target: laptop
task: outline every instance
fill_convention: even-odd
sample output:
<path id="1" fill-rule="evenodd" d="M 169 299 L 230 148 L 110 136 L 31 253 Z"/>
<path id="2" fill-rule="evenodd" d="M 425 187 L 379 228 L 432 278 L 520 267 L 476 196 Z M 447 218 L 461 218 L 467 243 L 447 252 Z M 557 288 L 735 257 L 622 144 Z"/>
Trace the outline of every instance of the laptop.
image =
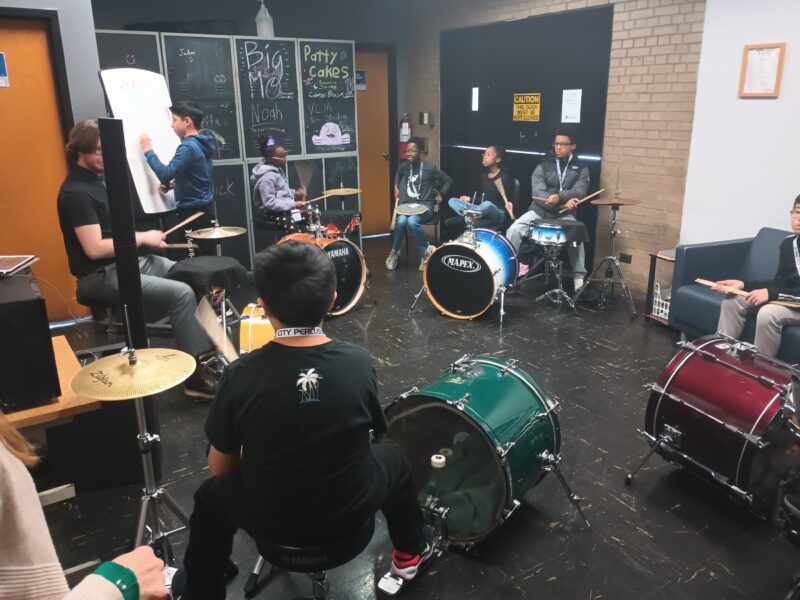
<path id="1" fill-rule="evenodd" d="M 40 259 L 33 255 L 0 255 L 0 277 L 6 277 L 15 275 Z"/>

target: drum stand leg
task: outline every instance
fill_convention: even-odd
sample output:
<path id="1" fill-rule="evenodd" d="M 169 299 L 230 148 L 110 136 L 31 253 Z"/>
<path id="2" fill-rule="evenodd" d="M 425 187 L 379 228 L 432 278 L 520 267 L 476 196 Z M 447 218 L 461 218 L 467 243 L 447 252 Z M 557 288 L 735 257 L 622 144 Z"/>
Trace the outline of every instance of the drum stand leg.
<path id="1" fill-rule="evenodd" d="M 562 457 L 548 453 L 544 453 L 542 457 L 545 471 L 554 473 L 565 492 L 569 501 L 584 521 L 587 529 L 592 529 L 580 506 L 582 499 L 573 492 L 560 469 L 559 463 Z"/>
<path id="2" fill-rule="evenodd" d="M 506 291 L 506 287 L 501 287 L 500 290 L 500 327 L 502 328 L 503 323 L 503 319 L 505 315 L 504 304 L 504 300 Z"/>
<path id="3" fill-rule="evenodd" d="M 410 314 L 414 311 L 417 304 L 425 289 L 424 283 L 423 285 L 415 296 L 414 301 L 408 311 L 408 314 Z"/>
<path id="4" fill-rule="evenodd" d="M 560 304 L 565 301 L 573 311 L 576 312 L 575 305 L 572 298 L 564 291 L 562 284 L 562 277 L 563 263 L 558 257 L 561 247 L 559 246 L 551 246 L 544 249 L 546 254 L 544 273 L 547 282 L 548 273 L 552 273 L 556 281 L 556 287 L 548 291 L 536 298 L 536 302 L 540 302 L 546 298 L 556 304 Z"/>
<path id="5" fill-rule="evenodd" d="M 187 529 L 189 522 L 189 516 L 171 495 L 161 487 L 157 487 L 152 459 L 151 451 L 155 444 L 160 442 L 159 436 L 147 432 L 143 399 L 135 398 L 135 406 L 139 431 L 137 438 L 143 467 L 145 483 L 144 493 L 142 497 L 134 540 L 134 547 L 141 545 L 147 541 L 168 564 L 172 562 L 171 549 L 167 537 Z M 183 525 L 170 531 L 162 531 L 159 513 L 159 508 L 162 504 L 172 512 Z M 147 531 L 149 535 L 149 541 L 145 539 Z"/>
<path id="6" fill-rule="evenodd" d="M 661 434 L 652 445 L 651 449 L 636 468 L 630 473 L 625 476 L 625 484 L 630 485 L 636 475 L 644 466 L 649 460 L 655 452 L 661 449 L 662 445 L 672 443 L 672 439 L 669 435 Z"/>

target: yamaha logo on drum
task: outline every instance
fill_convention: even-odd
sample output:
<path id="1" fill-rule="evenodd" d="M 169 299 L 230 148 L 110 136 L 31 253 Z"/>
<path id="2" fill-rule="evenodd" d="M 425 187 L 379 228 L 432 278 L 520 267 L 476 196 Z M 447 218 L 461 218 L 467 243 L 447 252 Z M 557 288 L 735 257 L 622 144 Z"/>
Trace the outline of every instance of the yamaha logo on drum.
<path id="1" fill-rule="evenodd" d="M 441 260 L 444 265 L 454 270 L 467 273 L 478 272 L 481 268 L 481 264 L 475 260 L 461 255 L 445 255 Z"/>
<path id="2" fill-rule="evenodd" d="M 326 250 L 330 258 L 332 259 L 349 256 L 349 249 L 346 245 L 345 247 L 336 249 Z"/>

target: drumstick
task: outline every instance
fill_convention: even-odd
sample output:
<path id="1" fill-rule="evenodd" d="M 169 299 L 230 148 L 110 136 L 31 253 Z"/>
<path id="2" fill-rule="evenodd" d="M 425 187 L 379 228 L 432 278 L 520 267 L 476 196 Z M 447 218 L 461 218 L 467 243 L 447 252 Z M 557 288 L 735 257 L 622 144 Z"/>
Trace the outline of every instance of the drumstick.
<path id="1" fill-rule="evenodd" d="M 718 286 L 725 291 L 732 294 L 745 297 L 745 296 L 749 295 L 749 292 L 742 290 L 731 288 L 727 286 L 722 285 Z M 767 303 L 793 308 L 800 308 L 800 303 L 781 301 L 770 301 Z M 711 287 L 717 286 L 716 282 L 696 277 L 695 282 L 699 284 Z"/>
<path id="2" fill-rule="evenodd" d="M 507 208 L 510 203 L 507 197 L 505 192 L 504 185 L 500 177 L 498 177 L 494 182 L 500 193 L 506 205 L 507 211 L 512 219 L 516 218 L 515 217 L 513 211 L 513 205 L 511 209 Z"/>
<path id="3" fill-rule="evenodd" d="M 341 196 L 352 195 L 360 193 L 362 191 L 358 188 L 334 188 L 325 192 L 321 195 L 313 199 L 307 201 L 308 203 L 317 201 L 333 196 Z"/>
<path id="4" fill-rule="evenodd" d="M 169 243 L 163 245 L 162 248 L 173 249 L 197 249 L 200 247 L 196 244 L 192 243 Z"/>
<path id="5" fill-rule="evenodd" d="M 577 206 L 590 199 L 604 192 L 605 188 L 602 189 L 578 201 L 579 202 L 575 205 Z M 573 209 L 570 209 L 565 208 L 561 210 L 560 209 L 559 214 L 566 212 Z"/>
<path id="6" fill-rule="evenodd" d="M 168 235 L 173 232 L 177 230 L 183 226 L 205 214 L 202 210 L 197 212 L 168 230 L 164 232 L 164 236 Z"/>
<path id="7" fill-rule="evenodd" d="M 301 187 L 307 190 L 313 176 L 314 168 L 314 164 L 309 162 L 301 161 L 296 161 L 292 163 L 294 165 L 299 182 Z"/>
<path id="8" fill-rule="evenodd" d="M 544 198 L 536 196 L 532 196 L 532 199 L 547 202 L 548 200 L 548 198 Z"/>

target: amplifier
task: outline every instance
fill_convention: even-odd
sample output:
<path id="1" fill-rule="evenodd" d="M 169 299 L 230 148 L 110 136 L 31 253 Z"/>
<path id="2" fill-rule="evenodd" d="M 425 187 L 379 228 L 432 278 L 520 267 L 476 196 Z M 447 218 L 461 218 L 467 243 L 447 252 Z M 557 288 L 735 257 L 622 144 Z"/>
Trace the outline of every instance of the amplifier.
<path id="1" fill-rule="evenodd" d="M 44 300 L 34 278 L 27 275 L 17 275 L 0 279 L 0 410 L 7 413 L 46 404 L 61 394 L 57 371 Z"/>

